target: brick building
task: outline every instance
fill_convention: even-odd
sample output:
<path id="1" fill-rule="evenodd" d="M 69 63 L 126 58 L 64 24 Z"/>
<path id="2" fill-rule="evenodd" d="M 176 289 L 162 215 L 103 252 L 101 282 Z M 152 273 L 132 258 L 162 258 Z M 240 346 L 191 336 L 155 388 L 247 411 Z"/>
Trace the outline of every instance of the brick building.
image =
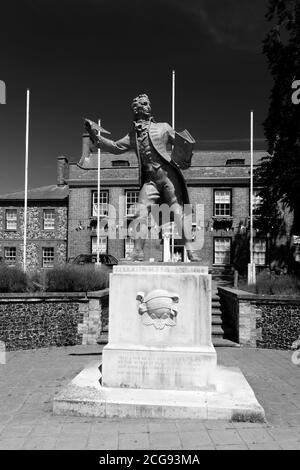
<path id="1" fill-rule="evenodd" d="M 191 168 L 183 171 L 189 190 L 191 204 L 204 204 L 204 220 L 203 227 L 204 245 L 199 254 L 202 262 L 210 267 L 217 266 L 223 267 L 232 263 L 234 239 L 237 233 L 242 233 L 248 225 L 249 209 L 249 193 L 250 157 L 249 152 L 214 152 L 194 151 Z M 64 167 L 65 181 L 69 188 L 68 243 L 68 256 L 71 260 L 79 253 L 90 253 L 96 247 L 97 183 L 97 155 L 89 153 L 89 137 L 84 135 L 81 160 L 77 163 L 69 163 L 65 158 Z M 131 221 L 138 195 L 138 162 L 134 153 L 128 153 L 118 156 L 101 153 L 101 182 L 100 211 L 101 217 L 107 216 L 107 203 L 117 208 L 117 224 L 125 226 Z M 132 241 L 129 237 L 124 239 L 113 239 L 101 237 L 101 250 L 113 254 L 118 258 L 126 257 L 132 248 Z M 147 241 L 145 245 L 145 259 L 152 258 L 162 262 L 164 239 Z M 267 239 L 257 236 L 255 240 L 255 261 L 262 266 L 267 263 Z M 175 241 L 175 251 L 180 259 L 187 260 L 183 247 Z M 255 151 L 255 165 L 265 153 Z M 119 197 L 123 197 L 123 208 L 119 203 Z"/>
<path id="2" fill-rule="evenodd" d="M 29 270 L 33 271 L 42 268 L 52 267 L 57 264 L 65 263 L 67 254 L 67 223 L 68 201 L 68 187 L 60 185 L 53 185 L 31 190 L 28 191 L 27 245 L 27 265 Z M 24 227 L 24 191 L 5 195 L 0 197 L 0 260 L 11 266 L 22 266 L 23 261 Z"/>
<path id="3" fill-rule="evenodd" d="M 90 153 L 89 136 L 84 134 L 82 138 L 82 155 L 77 161 L 70 161 L 65 157 L 59 157 L 57 161 L 57 185 L 29 190 L 28 239 L 28 255 L 31 268 L 44 267 L 65 262 L 73 259 L 79 254 L 95 252 L 97 235 L 97 154 Z M 192 205 L 203 204 L 204 212 L 202 227 L 204 243 L 199 253 L 202 263 L 208 266 L 223 269 L 231 265 L 239 255 L 237 251 L 237 240 L 246 236 L 249 223 L 250 152 L 226 151 L 194 151 L 191 168 L 183 171 L 187 183 Z M 101 178 L 100 211 L 101 220 L 110 220 L 111 216 L 108 212 L 109 205 L 116 207 L 116 237 L 107 236 L 105 230 L 101 235 L 100 246 L 101 252 L 107 252 L 119 259 L 127 256 L 132 249 L 133 241 L 129 236 L 122 238 L 120 234 L 131 222 L 138 195 L 138 162 L 134 153 L 128 153 L 118 156 L 101 153 Z M 0 197 L 0 256 L 11 265 L 22 261 L 23 193 L 17 193 Z M 158 261 L 163 261 L 163 254 L 171 250 L 169 236 L 146 241 L 145 250 L 146 259 L 153 258 Z M 267 235 L 256 230 L 254 244 L 254 260 L 257 265 L 264 266 L 269 263 Z M 178 259 L 186 260 L 186 253 L 179 241 L 175 241 L 174 252 Z M 254 161 L 256 166 L 265 152 L 255 152 Z M 255 205 L 259 204 L 259 198 L 255 197 Z"/>

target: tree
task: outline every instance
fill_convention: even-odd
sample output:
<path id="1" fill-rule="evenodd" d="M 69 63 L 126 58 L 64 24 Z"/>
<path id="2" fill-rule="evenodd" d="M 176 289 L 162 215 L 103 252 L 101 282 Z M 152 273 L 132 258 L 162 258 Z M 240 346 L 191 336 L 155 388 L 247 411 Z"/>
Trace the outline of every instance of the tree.
<path id="1" fill-rule="evenodd" d="M 268 144 L 268 156 L 263 159 L 261 167 L 257 170 L 255 175 L 257 184 L 262 187 L 261 194 L 263 200 L 260 213 L 265 223 L 268 232 L 278 233 L 282 223 L 282 214 L 281 207 L 290 209 L 294 214 L 294 220 L 293 233 L 300 233 L 300 106 L 292 103 L 292 84 L 296 79 L 300 80 L 300 0 L 270 0 L 266 17 L 272 26 L 263 43 L 263 50 L 268 62 L 268 66 L 273 78 L 273 87 L 271 91 L 268 115 L 264 123 L 265 134 Z"/>

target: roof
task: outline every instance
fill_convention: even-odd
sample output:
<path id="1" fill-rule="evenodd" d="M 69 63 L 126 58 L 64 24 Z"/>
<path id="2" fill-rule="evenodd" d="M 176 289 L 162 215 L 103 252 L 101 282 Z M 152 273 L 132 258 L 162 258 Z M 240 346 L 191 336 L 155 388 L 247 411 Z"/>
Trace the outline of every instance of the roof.
<path id="1" fill-rule="evenodd" d="M 237 159 L 241 159 L 245 160 L 245 165 L 250 165 L 250 151 L 199 151 L 195 150 L 193 154 L 192 161 L 192 167 L 199 166 L 205 166 L 209 167 L 218 166 L 226 166 L 227 160 Z M 262 157 L 266 156 L 268 152 L 262 151 L 254 151 L 253 157 L 254 165 L 258 164 Z"/>
<path id="2" fill-rule="evenodd" d="M 69 194 L 68 186 L 48 185 L 50 186 L 44 186 L 28 190 L 28 200 L 40 201 L 63 200 L 67 198 Z M 16 201 L 20 200 L 24 200 L 24 191 L 19 191 L 21 192 L 16 192 L 3 195 L 0 195 L 0 200 Z"/>
<path id="3" fill-rule="evenodd" d="M 133 166 L 133 167 L 138 165 L 137 157 L 134 152 L 127 152 L 123 154 L 117 155 L 113 155 L 105 152 L 101 152 L 101 168 L 108 168 L 112 167 L 112 161 L 125 161 L 129 163 L 129 166 Z M 81 159 L 78 165 L 85 169 L 94 169 L 98 167 L 98 155 L 92 152 L 89 156 L 84 159 Z M 77 162 L 73 162 L 71 163 L 77 164 Z"/>
<path id="4" fill-rule="evenodd" d="M 236 159 L 241 159 L 245 160 L 245 164 L 240 166 L 250 165 L 250 151 L 208 151 L 194 150 L 191 165 L 193 167 L 205 167 L 226 166 L 227 160 Z M 128 161 L 130 167 L 136 167 L 138 164 L 137 158 L 134 152 L 128 152 L 118 155 L 109 154 L 105 152 L 101 152 L 101 168 L 112 168 L 112 161 Z M 83 160 L 81 159 L 78 165 L 85 169 L 95 169 L 98 165 L 98 158 L 97 154 L 91 153 L 89 157 L 87 157 Z M 263 151 L 254 151 L 254 165 L 258 164 L 262 157 L 267 155 L 267 152 Z M 73 164 L 77 164 L 74 161 Z"/>

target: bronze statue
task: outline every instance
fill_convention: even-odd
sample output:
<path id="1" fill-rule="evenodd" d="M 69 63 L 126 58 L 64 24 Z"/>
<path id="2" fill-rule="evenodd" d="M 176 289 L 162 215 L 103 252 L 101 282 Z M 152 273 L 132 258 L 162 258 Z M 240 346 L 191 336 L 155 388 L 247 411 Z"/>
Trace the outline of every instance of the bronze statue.
<path id="1" fill-rule="evenodd" d="M 145 215 L 140 208 L 145 208 L 148 215 L 152 204 L 158 204 L 167 203 L 174 216 L 179 233 L 183 233 L 183 242 L 187 249 L 188 256 L 191 261 L 198 261 L 198 258 L 194 255 L 182 229 L 183 205 L 189 203 L 188 191 L 182 174 L 179 165 L 176 160 L 182 163 L 181 167 L 185 168 L 190 165 L 194 140 L 186 130 L 180 134 L 175 133 L 174 129 L 167 123 L 156 123 L 151 114 L 151 104 L 147 94 L 139 94 L 133 101 L 131 107 L 133 114 L 133 128 L 126 136 L 119 140 L 113 141 L 98 135 L 90 120 L 86 120 L 85 126 L 95 146 L 113 154 L 121 154 L 130 150 L 134 150 L 138 156 L 140 182 L 141 186 L 135 219 L 145 219 L 145 232 L 148 228 Z M 144 259 L 143 249 L 146 237 L 135 238 L 132 260 L 140 261 Z M 168 147 L 175 144 L 172 154 L 168 151 Z"/>

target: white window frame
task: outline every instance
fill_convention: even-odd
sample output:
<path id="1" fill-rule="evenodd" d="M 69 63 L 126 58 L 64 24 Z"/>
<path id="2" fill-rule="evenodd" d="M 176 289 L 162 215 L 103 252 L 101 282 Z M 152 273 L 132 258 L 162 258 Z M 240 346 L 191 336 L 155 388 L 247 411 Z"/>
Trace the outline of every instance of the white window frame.
<path id="1" fill-rule="evenodd" d="M 6 209 L 5 214 L 5 226 L 6 230 L 10 230 L 15 231 L 17 230 L 17 217 L 18 219 L 17 209 Z"/>
<path id="2" fill-rule="evenodd" d="M 45 209 L 43 209 L 43 229 L 46 230 L 54 230 L 55 228 L 55 209 L 49 208 Z M 48 217 L 51 213 L 52 217 Z"/>
<path id="3" fill-rule="evenodd" d="M 214 192 L 214 216 L 219 217 L 230 217 L 231 215 L 231 190 L 229 189 L 215 189 Z"/>
<path id="4" fill-rule="evenodd" d="M 100 236 L 99 245 L 100 250 L 99 251 L 100 254 L 107 254 L 108 242 L 108 237 L 106 236 Z M 92 254 L 97 254 L 97 236 L 92 236 L 91 239 L 91 248 Z"/>
<path id="5" fill-rule="evenodd" d="M 257 212 L 261 205 L 263 200 L 263 198 L 257 194 L 260 192 L 260 189 L 254 189 L 253 194 L 252 200 L 253 208 L 253 212 Z"/>
<path id="6" fill-rule="evenodd" d="M 54 247 L 42 247 L 42 267 L 45 268 L 50 268 L 54 267 L 55 254 L 55 250 Z"/>
<path id="7" fill-rule="evenodd" d="M 295 250 L 295 262 L 300 263 L 300 245 L 296 245 Z"/>
<path id="8" fill-rule="evenodd" d="M 215 237 L 214 240 L 214 265 L 230 265 L 231 263 L 231 238 L 229 237 Z M 223 244 L 225 249 L 221 249 Z M 219 242 L 219 246 L 218 248 L 218 244 Z"/>
<path id="9" fill-rule="evenodd" d="M 15 265 L 16 263 L 16 258 L 17 252 L 16 247 L 6 247 L 8 246 L 4 247 L 4 260 L 7 265 Z M 14 252 L 13 256 L 12 253 L 12 252 Z"/>
<path id="10" fill-rule="evenodd" d="M 266 265 L 267 245 L 267 240 L 264 238 L 254 238 L 253 243 L 253 259 L 254 263 L 258 266 L 264 266 Z"/>
<path id="11" fill-rule="evenodd" d="M 126 217 L 132 217 L 134 216 L 136 212 L 139 194 L 139 191 L 133 190 L 126 190 L 125 203 L 125 213 Z"/>
<path id="12" fill-rule="evenodd" d="M 100 216 L 107 216 L 108 214 L 109 195 L 109 191 L 107 190 L 100 190 Z M 98 191 L 94 190 L 92 192 L 92 215 L 93 217 L 97 217 L 98 213 Z"/>

